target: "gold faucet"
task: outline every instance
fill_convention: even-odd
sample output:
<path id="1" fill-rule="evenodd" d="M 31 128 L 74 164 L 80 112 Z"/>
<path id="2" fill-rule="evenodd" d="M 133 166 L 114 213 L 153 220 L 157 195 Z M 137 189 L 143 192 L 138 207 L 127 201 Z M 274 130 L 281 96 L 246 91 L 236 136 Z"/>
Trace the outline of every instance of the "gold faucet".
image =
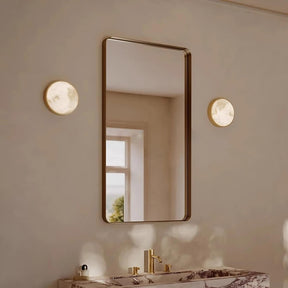
<path id="1" fill-rule="evenodd" d="M 162 263 L 162 259 L 158 256 L 154 255 L 154 249 L 144 250 L 144 272 L 154 274 L 155 272 L 154 263 L 154 259 L 155 259 L 160 263 Z"/>

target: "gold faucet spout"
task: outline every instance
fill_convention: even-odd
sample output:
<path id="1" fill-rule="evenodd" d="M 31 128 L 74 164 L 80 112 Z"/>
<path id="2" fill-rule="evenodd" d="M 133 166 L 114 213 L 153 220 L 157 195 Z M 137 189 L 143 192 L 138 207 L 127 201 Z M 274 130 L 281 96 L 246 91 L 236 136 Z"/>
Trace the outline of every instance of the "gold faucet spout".
<path id="1" fill-rule="evenodd" d="M 162 263 L 162 258 L 161 260 L 160 256 L 151 255 L 152 258 L 157 260 L 159 262 L 157 263 Z"/>
<path id="2" fill-rule="evenodd" d="M 155 272 L 154 263 L 154 259 L 155 259 L 160 263 L 162 263 L 162 258 L 161 260 L 160 256 L 154 255 L 154 251 L 153 249 L 149 249 L 144 251 L 144 272 L 154 274 Z"/>

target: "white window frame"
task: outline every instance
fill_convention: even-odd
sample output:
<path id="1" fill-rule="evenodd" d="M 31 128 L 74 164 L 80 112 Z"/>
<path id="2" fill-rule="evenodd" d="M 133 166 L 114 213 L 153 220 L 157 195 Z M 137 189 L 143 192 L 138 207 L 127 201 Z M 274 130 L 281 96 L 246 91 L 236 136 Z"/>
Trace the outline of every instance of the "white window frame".
<path id="1" fill-rule="evenodd" d="M 106 136 L 106 141 L 124 141 L 125 143 L 125 166 L 108 166 L 106 163 L 106 174 L 109 173 L 121 173 L 125 175 L 125 184 L 124 205 L 124 221 L 130 218 L 130 204 L 129 206 L 130 200 L 130 137 L 120 136 Z"/>
<path id="2" fill-rule="evenodd" d="M 133 149 L 132 140 L 131 136 L 125 136 L 127 135 L 120 136 L 116 135 L 107 135 L 106 131 L 106 141 L 115 137 L 118 139 L 124 138 L 129 140 L 129 152 L 125 154 L 129 157 L 128 162 L 129 164 L 129 174 L 126 182 L 125 178 L 126 188 L 126 193 L 124 199 L 124 222 L 143 222 L 147 213 L 145 206 L 148 196 L 145 192 L 147 188 L 147 183 L 149 183 L 147 168 L 146 157 L 145 155 L 149 154 L 148 151 L 148 127 L 147 123 L 143 122 L 132 122 L 134 123 L 123 121 L 106 121 L 106 129 L 119 129 L 138 130 L 142 130 L 144 134 L 143 149 L 143 179 L 142 198 L 141 202 L 142 206 L 141 210 L 137 209 L 137 212 L 140 212 L 140 216 L 137 214 L 137 221 L 134 215 L 135 211 L 135 205 L 131 204 L 131 200 L 133 203 L 133 194 L 131 195 L 133 187 L 132 186 L 136 183 L 131 177 L 133 171 L 131 171 L 132 167 L 132 159 L 130 159 L 131 154 Z M 108 166 L 108 169 L 113 168 L 110 166 Z M 107 172 L 107 165 L 106 167 L 106 174 Z M 120 171 L 120 169 L 116 169 L 116 170 Z"/>

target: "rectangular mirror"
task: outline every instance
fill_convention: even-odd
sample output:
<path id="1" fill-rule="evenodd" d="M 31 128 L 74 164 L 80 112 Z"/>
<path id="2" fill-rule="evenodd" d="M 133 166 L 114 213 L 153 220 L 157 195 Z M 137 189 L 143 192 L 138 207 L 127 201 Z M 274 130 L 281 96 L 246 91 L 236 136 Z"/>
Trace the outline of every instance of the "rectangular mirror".
<path id="1" fill-rule="evenodd" d="M 159 221 L 182 221 L 190 219 L 191 208 L 191 55 L 186 48 L 111 37 L 103 40 L 103 132 L 102 151 L 103 161 L 102 165 L 103 181 L 103 218 L 107 223 Z"/>

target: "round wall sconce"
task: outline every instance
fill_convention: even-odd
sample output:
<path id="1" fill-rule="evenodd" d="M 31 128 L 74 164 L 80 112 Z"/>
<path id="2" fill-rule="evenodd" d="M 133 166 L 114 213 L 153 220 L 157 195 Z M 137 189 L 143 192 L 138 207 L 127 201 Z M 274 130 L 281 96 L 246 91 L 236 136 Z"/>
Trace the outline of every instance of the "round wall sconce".
<path id="1" fill-rule="evenodd" d="M 224 127 L 229 126 L 232 122 L 234 118 L 234 109 L 232 105 L 227 99 L 222 98 L 218 98 L 211 101 L 208 107 L 208 115 L 210 122 L 214 125 L 218 127 Z"/>
<path id="2" fill-rule="evenodd" d="M 71 113 L 75 110 L 78 105 L 78 103 L 79 99 L 78 94 L 74 86 L 67 82 L 63 81 L 56 81 L 52 83 L 46 88 L 44 95 L 44 101 L 49 110 L 54 113 L 58 115 L 67 115 Z"/>

